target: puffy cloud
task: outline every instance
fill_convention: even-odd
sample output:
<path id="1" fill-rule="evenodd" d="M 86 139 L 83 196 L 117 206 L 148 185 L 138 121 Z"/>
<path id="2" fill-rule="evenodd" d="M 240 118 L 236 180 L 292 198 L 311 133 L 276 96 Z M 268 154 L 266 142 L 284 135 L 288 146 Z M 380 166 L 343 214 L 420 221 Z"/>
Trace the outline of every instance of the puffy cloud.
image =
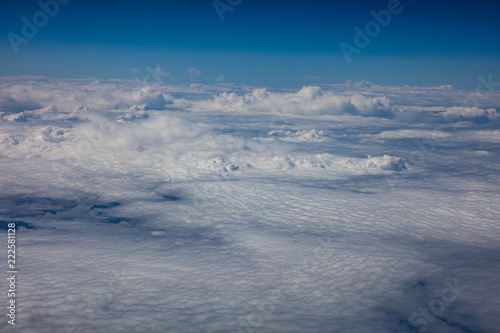
<path id="1" fill-rule="evenodd" d="M 389 117 L 393 115 L 392 107 L 392 103 L 387 97 L 375 97 L 371 98 L 360 95 L 338 95 L 331 92 L 323 92 L 321 88 L 316 86 L 306 86 L 295 93 L 283 93 L 271 92 L 263 88 L 258 88 L 249 93 L 242 95 L 238 95 L 235 93 L 223 93 L 214 97 L 212 101 L 203 101 L 196 104 L 194 108 L 200 110 L 213 110 L 259 112 L 276 113 L 299 115 L 332 115 L 346 114 L 366 116 Z"/>
<path id="2" fill-rule="evenodd" d="M 318 131 L 314 129 L 309 130 L 300 130 L 293 133 L 291 131 L 277 130 L 270 131 L 268 135 L 280 137 L 279 138 L 284 141 L 299 142 L 321 142 L 327 139 L 324 135 L 324 131 Z"/>
<path id="3" fill-rule="evenodd" d="M 27 121 L 27 117 L 25 113 L 23 112 L 15 114 L 11 114 L 4 116 L 4 120 L 11 121 L 21 122 L 25 122 Z"/>
<path id="4" fill-rule="evenodd" d="M 161 92 L 159 92 L 151 87 L 147 86 L 140 90 L 131 94 L 129 100 L 131 102 L 135 104 L 145 105 L 146 109 L 161 110 L 168 104 L 172 104 L 172 97 L 170 96 L 165 97 L 165 95 Z"/>
<path id="5" fill-rule="evenodd" d="M 201 73 L 198 69 L 194 68 L 190 68 L 188 71 L 188 72 L 193 78 L 197 78 L 201 77 Z"/>
<path id="6" fill-rule="evenodd" d="M 197 82 L 201 81 L 205 78 L 204 77 L 200 70 L 199 70 L 195 68 L 191 68 L 188 70 L 187 71 L 192 81 Z"/>
<path id="7" fill-rule="evenodd" d="M 38 85 L 20 78 L 11 82 L 3 84 L 0 99 L 0 112 L 9 113 L 17 113 L 27 110 L 31 111 L 48 107 L 56 107 L 61 112 L 71 113 L 74 108 L 85 107 L 103 111 L 110 111 L 119 109 L 125 110 L 136 105 L 143 105 L 148 109 L 164 109 L 166 105 L 172 104 L 173 97 L 162 91 L 162 84 L 137 81 L 112 81 L 104 82 L 93 80 L 77 80 L 73 81 L 55 80 L 49 80 Z"/>
<path id="8" fill-rule="evenodd" d="M 349 87 L 363 88 L 367 87 L 371 87 L 374 85 L 373 83 L 369 81 L 364 81 L 354 82 L 351 80 L 349 80 L 346 82 L 346 86 Z"/>
<path id="9" fill-rule="evenodd" d="M 157 73 L 152 76 L 154 76 L 153 78 L 159 82 L 163 81 L 164 78 L 171 80 L 176 79 L 173 76 L 159 65 L 158 65 L 154 68 L 154 72 Z M 150 70 L 149 66 L 148 68 L 147 66 L 147 70 Z"/>
<path id="10" fill-rule="evenodd" d="M 486 122 L 490 120 L 499 116 L 499 113 L 495 108 L 483 109 L 476 107 L 451 107 L 446 110 L 443 115 L 446 120 L 453 120 L 479 122 Z"/>

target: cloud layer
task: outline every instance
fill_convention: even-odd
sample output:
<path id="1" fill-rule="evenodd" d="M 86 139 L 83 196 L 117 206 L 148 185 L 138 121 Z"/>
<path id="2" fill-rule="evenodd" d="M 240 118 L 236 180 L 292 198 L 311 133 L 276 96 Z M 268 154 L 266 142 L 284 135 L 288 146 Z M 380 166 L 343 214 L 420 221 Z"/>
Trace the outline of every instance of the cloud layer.
<path id="1" fill-rule="evenodd" d="M 367 82 L 318 87 L 305 87 L 297 91 L 272 91 L 261 87 L 213 86 L 179 86 L 131 81 L 55 80 L 34 76 L 0 79 L 0 185 L 0 227 L 15 220 L 19 227 L 19 280 L 17 329 L 27 332 L 445 332 L 495 331 L 500 323 L 497 316 L 500 230 L 498 223 L 498 125 L 496 93 L 476 107 L 461 103 L 469 93 L 446 87 L 382 87 Z M 6 247 L 6 232 L 1 232 L 0 245 Z M 2 304 L 8 302 L 5 294 L 0 297 Z"/>
<path id="2" fill-rule="evenodd" d="M 307 86 L 294 93 L 279 93 L 271 92 L 263 88 L 258 88 L 249 93 L 243 95 L 239 95 L 235 93 L 224 93 L 214 96 L 212 100 L 197 103 L 194 108 L 197 110 L 204 110 L 208 111 L 215 110 L 249 112 L 259 112 L 310 116 L 319 115 L 329 115 L 350 114 L 354 115 L 388 117 L 393 115 L 391 101 L 385 97 L 377 97 L 371 98 L 360 95 L 345 96 L 336 94 L 332 92 L 323 92 L 321 88 L 316 86 Z"/>

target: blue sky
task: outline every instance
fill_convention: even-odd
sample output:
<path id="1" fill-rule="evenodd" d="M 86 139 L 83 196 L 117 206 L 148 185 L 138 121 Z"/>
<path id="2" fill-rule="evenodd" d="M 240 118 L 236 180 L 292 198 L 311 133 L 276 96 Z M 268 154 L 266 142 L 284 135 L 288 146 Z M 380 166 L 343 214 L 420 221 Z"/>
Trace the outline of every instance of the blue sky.
<path id="1" fill-rule="evenodd" d="M 172 83 L 183 84 L 191 82 L 187 69 L 195 68 L 203 74 L 201 82 L 214 83 L 221 74 L 229 82 L 276 87 L 299 87 L 307 84 L 342 83 L 348 80 L 367 80 L 386 85 L 432 85 L 451 84 L 460 88 L 475 88 L 477 76 L 497 73 L 500 69 L 499 14 L 500 3 L 489 1 L 464 2 L 460 1 L 400 1 L 401 13 L 391 15 L 391 22 L 380 30 L 358 54 L 353 54 L 351 63 L 347 63 L 339 47 L 342 42 L 354 45 L 355 25 L 363 29 L 373 18 L 369 12 L 387 9 L 388 1 L 260 1 L 244 0 L 225 13 L 221 22 L 211 0 L 159 1 L 109 1 L 105 2 L 73 0 L 59 7 L 59 11 L 25 44 L 19 44 L 19 53 L 15 53 L 7 36 L 10 32 L 22 36 L 22 16 L 32 22 L 34 14 L 42 9 L 36 1 L 3 1 L 0 17 L 0 75 L 45 75 L 56 78 L 143 78 L 147 73 L 146 68 L 159 65 L 173 75 Z"/>

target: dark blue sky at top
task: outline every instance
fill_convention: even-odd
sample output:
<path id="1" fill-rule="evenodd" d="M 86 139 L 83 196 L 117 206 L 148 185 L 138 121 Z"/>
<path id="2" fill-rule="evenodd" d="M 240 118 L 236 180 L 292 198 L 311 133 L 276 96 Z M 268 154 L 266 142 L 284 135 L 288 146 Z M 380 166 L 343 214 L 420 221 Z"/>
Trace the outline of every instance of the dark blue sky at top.
<path id="1" fill-rule="evenodd" d="M 402 12 L 392 16 L 390 24 L 382 29 L 359 54 L 352 54 L 352 63 L 347 63 L 339 47 L 341 41 L 354 45 L 355 26 L 362 28 L 373 19 L 369 11 L 386 9 L 388 1 L 276 1 L 244 0 L 232 10 L 224 13 L 224 21 L 220 21 L 211 0 L 155 1 L 94 1 L 72 0 L 67 4 L 61 5 L 58 13 L 26 44 L 19 44 L 19 53 L 15 53 L 7 37 L 9 31 L 22 36 L 22 16 L 32 21 L 33 14 L 42 9 L 36 1 L 1 1 L 0 28 L 0 76 L 33 74 L 64 78 L 143 78 L 147 73 L 146 68 L 159 65 L 175 77 L 171 82 L 182 84 L 191 82 L 187 70 L 193 68 L 200 70 L 204 77 L 194 79 L 201 82 L 212 83 L 222 74 L 230 82 L 283 87 L 322 83 L 340 83 L 350 80 L 368 80 L 381 84 L 437 85 L 450 84 L 464 88 L 475 88 L 477 75 L 500 75 L 500 19 L 500 1 L 443 1 L 401 0 Z"/>

